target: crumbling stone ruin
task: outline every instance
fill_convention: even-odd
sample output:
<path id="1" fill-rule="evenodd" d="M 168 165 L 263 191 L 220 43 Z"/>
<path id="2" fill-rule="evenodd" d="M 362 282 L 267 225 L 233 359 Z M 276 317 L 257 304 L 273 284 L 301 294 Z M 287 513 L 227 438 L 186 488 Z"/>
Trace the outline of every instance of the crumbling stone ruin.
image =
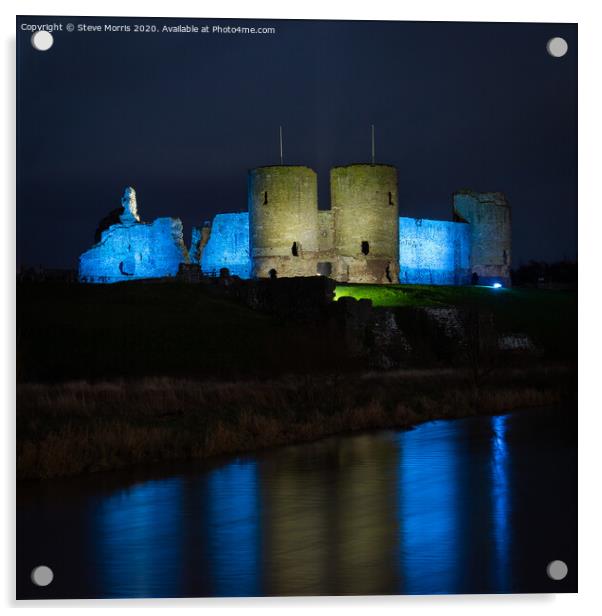
<path id="1" fill-rule="evenodd" d="M 231 274 L 246 279 L 251 278 L 251 265 L 249 251 L 249 215 L 245 213 L 236 213 L 216 214 L 212 225 L 206 225 L 200 229 L 197 227 L 193 228 L 191 250 L 190 254 L 191 262 L 201 264 L 202 270 L 208 276 L 218 276 L 221 268 L 227 268 Z M 205 241 L 204 245 L 194 241 L 196 236 Z"/>
<path id="2" fill-rule="evenodd" d="M 490 193 L 476 193 L 472 191 L 461 191 L 453 194 L 453 208 L 454 220 L 468 224 L 470 235 L 470 271 L 477 277 L 480 284 L 492 284 L 499 281 L 506 286 L 510 284 L 511 246 L 511 210 L 503 194 L 498 192 Z"/>
<path id="3" fill-rule="evenodd" d="M 138 214 L 135 189 L 127 186 L 122 199 L 122 206 L 118 219 L 107 217 L 98 232 L 98 241 L 94 246 L 80 256 L 78 278 L 81 282 L 102 283 L 110 283 L 127 280 L 155 278 L 175 276 L 181 263 L 189 263 L 188 252 L 183 240 L 183 227 L 179 218 L 159 218 L 151 223 L 142 222 Z"/>
<path id="4" fill-rule="evenodd" d="M 96 245 L 80 257 L 79 280 L 87 282 L 113 282 L 121 280 L 175 276 L 180 262 L 197 264 L 206 276 L 217 276 L 224 267 L 235 277 L 262 279 L 325 276 L 338 282 L 384 284 L 398 283 L 463 285 L 468 284 L 510 284 L 511 247 L 511 211 L 503 194 L 461 191 L 453 195 L 453 222 L 399 217 L 397 169 L 393 166 L 380 164 L 354 164 L 332 168 L 330 174 L 331 197 L 329 210 L 318 209 L 317 174 L 307 166 L 287 165 L 264 166 L 250 170 L 248 177 L 248 211 L 216 214 L 213 221 L 192 229 L 189 254 L 183 243 L 181 221 L 176 218 L 162 218 L 150 223 L 141 222 L 138 214 L 135 191 L 127 187 L 121 208 L 112 212 L 100 222 L 96 235 Z"/>

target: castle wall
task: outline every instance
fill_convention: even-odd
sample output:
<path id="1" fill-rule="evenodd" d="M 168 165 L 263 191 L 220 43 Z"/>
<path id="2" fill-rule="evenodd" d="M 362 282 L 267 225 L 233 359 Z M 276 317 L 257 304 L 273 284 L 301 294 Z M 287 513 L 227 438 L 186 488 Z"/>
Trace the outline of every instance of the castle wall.
<path id="1" fill-rule="evenodd" d="M 337 258 L 334 264 L 333 277 L 339 281 L 347 281 L 384 284 L 398 282 L 399 268 L 399 239 L 397 173 L 395 167 L 385 165 L 356 164 L 347 166 L 333 168 L 330 173 L 331 203 L 335 225 L 334 248 Z"/>
<path id="2" fill-rule="evenodd" d="M 469 222 L 471 241 L 471 272 L 477 274 L 479 284 L 491 284 L 498 282 L 510 286 L 511 249 L 511 212 L 510 207 L 503 193 L 479 193 L 468 191 L 462 191 L 453 195 L 453 205 L 454 219 Z"/>
<path id="3" fill-rule="evenodd" d="M 160 218 L 151 223 L 134 222 L 115 224 L 103 230 L 99 242 L 80 256 L 78 277 L 81 282 L 96 283 L 111 283 L 129 280 L 176 276 L 180 262 L 188 263 L 188 252 L 183 241 L 183 229 L 180 219 L 172 218 Z"/>
<path id="4" fill-rule="evenodd" d="M 334 220 L 334 216 L 332 210 L 322 210 L 318 212 L 318 225 L 319 229 L 318 246 L 320 255 L 326 255 L 334 251 L 334 235 L 335 231 Z"/>
<path id="5" fill-rule="evenodd" d="M 216 215 L 211 226 L 209 237 L 201 252 L 200 261 L 202 272 L 207 275 L 219 275 L 220 268 L 228 268 L 231 274 L 247 279 L 251 277 L 251 264 L 249 246 L 249 215 L 246 211 L 241 213 L 229 213 Z"/>
<path id="6" fill-rule="evenodd" d="M 322 276 L 334 277 L 334 273 L 337 263 L 337 257 L 335 253 L 334 246 L 335 222 L 333 210 L 324 210 L 318 212 L 318 225 L 319 229 L 318 246 L 319 250 L 316 269 L 318 274 Z"/>
<path id="7" fill-rule="evenodd" d="M 248 178 L 248 200 L 250 227 L 250 246 L 253 277 L 264 278 L 270 277 L 272 270 L 279 277 L 316 276 L 318 248 L 318 209 L 317 176 L 312 169 L 302 166 L 280 166 L 258 167 L 250 171 Z"/>
<path id="8" fill-rule="evenodd" d="M 401 283 L 416 284 L 455 285 L 469 284 L 471 274 L 470 265 L 470 229 L 468 224 L 455 222 L 400 217 L 399 222 L 399 243 L 400 265 L 399 279 Z"/>
<path id="9" fill-rule="evenodd" d="M 190 254 L 184 245 L 181 220 L 173 218 L 160 218 L 151 223 L 142 223 L 137 212 L 136 192 L 128 186 L 122 199 L 122 207 L 101 221 L 97 233 L 100 241 L 80 256 L 79 279 L 84 282 L 115 282 L 126 280 L 175 276 L 181 263 L 199 263 L 204 274 L 217 276 L 223 267 L 241 278 L 269 278 L 273 269 L 279 277 L 327 276 L 341 282 L 384 284 L 398 282 L 416 284 L 469 284 L 477 275 L 479 284 L 510 283 L 511 245 L 511 212 L 505 197 L 500 193 L 459 192 L 453 195 L 454 222 L 398 217 L 396 168 L 385 165 L 358 164 L 331 169 L 331 210 L 318 211 L 316 173 L 306 166 L 277 166 L 257 168 L 249 172 L 248 212 L 215 215 L 212 226 L 193 227 Z"/>

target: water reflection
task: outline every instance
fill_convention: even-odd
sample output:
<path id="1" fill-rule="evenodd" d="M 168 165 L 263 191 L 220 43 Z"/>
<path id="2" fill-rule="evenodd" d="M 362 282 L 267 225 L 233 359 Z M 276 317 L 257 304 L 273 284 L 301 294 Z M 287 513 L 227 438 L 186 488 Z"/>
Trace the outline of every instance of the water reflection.
<path id="1" fill-rule="evenodd" d="M 399 552 L 402 584 L 399 591 L 408 594 L 429 594 L 449 592 L 448 588 L 456 588 L 459 568 L 460 527 L 457 520 L 462 513 L 458 499 L 458 457 L 457 426 L 444 422 L 436 422 L 436 430 L 425 430 L 423 426 L 410 433 L 401 434 L 399 440 L 399 470 L 398 493 L 400 533 Z"/>
<path id="2" fill-rule="evenodd" d="M 208 532 L 208 558 L 212 565 L 210 572 L 214 596 L 253 596 L 261 594 L 261 588 L 259 584 L 261 536 L 259 521 L 259 509 L 257 469 L 255 462 L 236 462 L 210 472 L 207 483 Z"/>
<path id="3" fill-rule="evenodd" d="M 390 490 L 391 474 L 395 472 L 396 447 L 393 438 L 373 435 L 361 435 L 348 439 L 333 439 L 305 446 L 284 449 L 278 465 L 262 464 L 262 481 L 267 488 L 264 492 L 264 515 L 267 520 L 264 559 L 266 594 L 291 595 L 324 594 L 365 594 L 386 592 L 394 585 L 395 573 L 393 553 L 395 539 L 394 492 Z"/>
<path id="4" fill-rule="evenodd" d="M 18 593 L 20 597 L 120 597 L 491 592 L 533 592 L 575 589 L 575 578 L 552 587 L 542 572 L 551 556 L 574 562 L 576 532 L 575 491 L 575 442 L 555 415 L 520 413 L 499 417 L 428 423 L 406 432 L 384 432 L 344 436 L 313 443 L 275 449 L 225 463 L 191 464 L 155 479 L 114 473 L 72 482 L 41 482 L 20 490 L 18 524 Z M 49 561 L 57 573 L 56 583 L 42 590 L 28 583 L 31 565 Z"/>
<path id="5" fill-rule="evenodd" d="M 283 453 L 280 464 L 274 466 L 264 463 L 262 467 L 264 518 L 269 521 L 266 526 L 263 559 L 267 594 L 280 595 L 323 594 L 328 586 L 329 566 L 329 546 L 331 542 L 328 525 L 330 513 L 330 503 L 328 485 L 329 463 L 315 465 L 315 458 L 302 450 L 287 448 Z M 309 447 L 310 453 L 316 447 L 312 443 Z"/>
<path id="6" fill-rule="evenodd" d="M 507 416 L 497 416 L 491 418 L 492 433 L 491 456 L 491 488 L 492 506 L 493 540 L 495 548 L 495 557 L 493 569 L 494 573 L 494 586 L 501 592 L 509 592 L 510 517 L 509 451 L 506 440 Z"/>
<path id="7" fill-rule="evenodd" d="M 337 496 L 337 516 L 331 520 L 332 531 L 337 534 L 336 569 L 338 573 L 336 591 L 342 594 L 386 594 L 395 586 L 397 575 L 395 559 L 395 549 L 397 533 L 397 522 L 395 514 L 395 491 L 390 488 L 395 485 L 397 472 L 397 445 L 394 438 L 380 438 L 377 445 L 373 435 L 367 435 L 347 443 L 341 450 L 341 465 L 337 478 L 336 492 Z"/>
<path id="8" fill-rule="evenodd" d="M 178 583 L 183 577 L 182 540 L 182 480 L 178 478 L 162 481 L 152 481 L 119 491 L 101 501 L 97 513 L 97 522 L 93 535 L 98 555 L 98 568 L 96 572 L 101 578 L 101 585 L 108 597 L 140 597 L 177 596 L 182 593 Z"/>

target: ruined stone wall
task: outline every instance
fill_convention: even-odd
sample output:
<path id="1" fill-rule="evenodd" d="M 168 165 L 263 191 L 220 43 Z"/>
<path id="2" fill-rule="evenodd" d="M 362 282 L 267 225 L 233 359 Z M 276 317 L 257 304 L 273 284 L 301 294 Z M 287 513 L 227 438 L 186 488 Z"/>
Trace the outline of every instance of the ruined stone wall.
<path id="1" fill-rule="evenodd" d="M 334 248 L 337 258 L 334 264 L 333 277 L 337 280 L 370 283 L 397 283 L 399 272 L 399 238 L 397 172 L 395 168 L 387 165 L 356 164 L 347 166 L 333 168 L 330 173 L 331 203 L 335 226 L 334 241 Z"/>
<path id="2" fill-rule="evenodd" d="M 250 246 L 253 277 L 264 278 L 270 277 L 272 270 L 279 277 L 310 276 L 316 275 L 318 248 L 318 212 L 317 175 L 312 169 L 302 166 L 269 166 L 254 169 L 249 172 L 248 183 L 248 200 L 250 227 Z"/>
<path id="3" fill-rule="evenodd" d="M 200 254 L 201 269 L 204 274 L 218 276 L 221 268 L 228 268 L 231 274 L 245 279 L 251 277 L 251 264 L 249 248 L 249 216 L 247 212 L 240 213 L 229 213 L 216 215 L 211 226 L 209 236 Z"/>
<path id="4" fill-rule="evenodd" d="M 511 252 L 511 209 L 503 193 L 478 193 L 470 191 L 463 191 L 453 194 L 453 210 L 455 219 L 470 223 L 471 245 L 471 272 L 477 274 L 479 284 L 491 284 L 499 282 L 507 286 L 510 282 Z"/>
<path id="5" fill-rule="evenodd" d="M 115 224 L 104 226 L 102 221 L 97 232 L 98 241 L 94 246 L 80 256 L 78 278 L 81 282 L 92 283 L 111 283 L 129 280 L 167 277 L 176 276 L 181 263 L 189 263 L 188 252 L 183 240 L 183 229 L 181 220 L 176 218 L 160 218 L 150 223 L 141 222 L 137 207 L 136 191 L 131 187 L 126 187 L 121 202 L 122 208 Z"/>
<path id="6" fill-rule="evenodd" d="M 111 283 L 129 280 L 166 277 L 177 275 L 180 263 L 189 261 L 186 247 L 183 240 L 183 230 L 181 220 L 174 218 L 160 218 L 150 223 L 135 222 L 128 224 L 116 224 L 103 231 L 100 242 L 80 256 L 78 277 L 81 282 L 98 283 Z"/>
<path id="7" fill-rule="evenodd" d="M 189 250 L 189 255 L 191 263 L 200 264 L 203 250 L 209 239 L 211 230 L 211 223 L 206 221 L 202 227 L 196 226 L 192 227 L 191 236 L 191 242 Z"/>
<path id="8" fill-rule="evenodd" d="M 471 275 L 470 251 L 471 245 L 469 225 L 465 223 L 400 217 L 399 222 L 400 283 L 413 284 L 456 285 L 469 284 Z"/>

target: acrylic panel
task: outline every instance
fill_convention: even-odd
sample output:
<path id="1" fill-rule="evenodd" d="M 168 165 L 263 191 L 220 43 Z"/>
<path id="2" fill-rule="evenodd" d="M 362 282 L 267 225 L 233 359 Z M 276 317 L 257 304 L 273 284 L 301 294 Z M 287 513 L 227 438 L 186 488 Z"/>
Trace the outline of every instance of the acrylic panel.
<path id="1" fill-rule="evenodd" d="M 17 20 L 17 551 L 16 598 L 121 598 L 577 592 L 577 24 L 20 16 Z"/>

